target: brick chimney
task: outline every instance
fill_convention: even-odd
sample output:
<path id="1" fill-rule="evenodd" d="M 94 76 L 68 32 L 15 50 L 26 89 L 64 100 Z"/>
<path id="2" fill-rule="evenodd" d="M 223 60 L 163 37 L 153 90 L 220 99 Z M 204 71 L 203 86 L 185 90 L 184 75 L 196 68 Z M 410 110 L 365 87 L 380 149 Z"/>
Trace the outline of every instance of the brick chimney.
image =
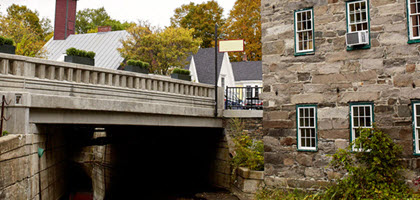
<path id="1" fill-rule="evenodd" d="M 74 34 L 75 32 L 76 9 L 77 4 L 77 0 L 56 0 L 55 24 L 54 29 L 54 40 L 65 40 L 70 34 Z"/>
<path id="2" fill-rule="evenodd" d="M 112 27 L 110 26 L 99 26 L 98 29 L 98 33 L 105 32 L 111 32 L 112 31 Z"/>

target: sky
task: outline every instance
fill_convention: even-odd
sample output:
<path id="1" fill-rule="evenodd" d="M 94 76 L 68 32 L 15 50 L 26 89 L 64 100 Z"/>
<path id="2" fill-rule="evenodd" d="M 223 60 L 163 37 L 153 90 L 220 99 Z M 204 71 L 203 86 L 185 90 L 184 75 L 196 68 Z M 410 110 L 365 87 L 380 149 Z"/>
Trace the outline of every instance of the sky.
<path id="1" fill-rule="evenodd" d="M 114 19 L 122 21 L 131 21 L 136 22 L 140 19 L 149 21 L 153 25 L 161 27 L 170 26 L 170 17 L 174 15 L 174 10 L 184 4 L 188 4 L 189 2 L 200 3 L 208 1 L 206 0 L 78 0 L 77 5 L 77 11 L 87 8 L 92 8 L 94 9 L 104 7 L 108 14 Z M 0 0 L 0 12 L 5 15 L 7 7 L 8 7 L 14 3 L 20 5 L 25 5 L 31 9 L 39 12 L 41 18 L 45 17 L 50 19 L 53 25 L 54 24 L 55 0 Z M 224 8 L 224 14 L 226 18 L 233 6 L 236 0 L 216 0 L 220 6 Z"/>

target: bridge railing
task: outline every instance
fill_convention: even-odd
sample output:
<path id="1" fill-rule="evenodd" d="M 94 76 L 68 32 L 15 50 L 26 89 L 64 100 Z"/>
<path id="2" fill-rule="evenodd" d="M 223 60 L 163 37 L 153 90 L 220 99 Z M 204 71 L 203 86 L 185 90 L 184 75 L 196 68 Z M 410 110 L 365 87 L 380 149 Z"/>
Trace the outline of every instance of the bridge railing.
<path id="1" fill-rule="evenodd" d="M 203 97 L 214 98 L 214 87 L 209 85 L 172 79 L 168 77 L 153 75 L 148 75 L 124 71 L 114 70 L 77 64 L 54 61 L 0 53 L 0 75 L 7 75 L 22 76 L 26 78 L 34 78 L 46 80 L 61 81 L 65 82 L 91 84 L 95 85 L 144 90 L 177 94 L 198 97 Z"/>

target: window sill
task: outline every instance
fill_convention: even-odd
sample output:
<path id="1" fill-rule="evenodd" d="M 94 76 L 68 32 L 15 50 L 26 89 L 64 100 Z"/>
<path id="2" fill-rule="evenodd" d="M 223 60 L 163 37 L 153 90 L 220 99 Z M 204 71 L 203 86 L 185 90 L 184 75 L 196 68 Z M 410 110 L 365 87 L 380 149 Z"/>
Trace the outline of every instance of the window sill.
<path id="1" fill-rule="evenodd" d="M 300 56 L 310 55 L 314 55 L 316 53 L 313 51 L 309 51 L 311 52 L 305 52 L 295 53 L 294 55 L 295 57 Z"/>
<path id="2" fill-rule="evenodd" d="M 319 150 L 317 149 L 312 149 L 314 150 L 306 149 L 297 149 L 297 151 L 302 152 L 316 152 Z"/>
<path id="3" fill-rule="evenodd" d="M 347 49 L 345 50 L 349 51 L 358 50 L 364 50 L 372 48 L 371 47 L 370 43 L 369 45 L 360 46 L 359 48 L 359 46 L 351 47 L 347 46 Z"/>
<path id="4" fill-rule="evenodd" d="M 420 39 L 414 39 L 412 40 L 408 40 L 408 42 L 406 43 L 411 44 L 420 43 Z M 419 154 L 420 156 L 420 153 Z"/>

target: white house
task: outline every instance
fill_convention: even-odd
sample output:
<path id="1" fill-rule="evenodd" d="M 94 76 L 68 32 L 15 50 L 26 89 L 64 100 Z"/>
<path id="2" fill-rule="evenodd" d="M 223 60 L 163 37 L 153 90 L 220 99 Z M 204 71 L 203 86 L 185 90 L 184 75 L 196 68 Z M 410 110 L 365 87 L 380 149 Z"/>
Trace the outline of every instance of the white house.
<path id="1" fill-rule="evenodd" d="M 228 53 L 218 53 L 217 55 L 218 61 L 217 65 L 218 71 L 218 76 L 217 85 L 224 88 L 229 87 L 245 87 L 249 86 L 256 87 L 254 86 L 262 87 L 262 65 L 261 61 L 256 61 L 230 62 Z M 191 64 L 187 67 L 191 72 L 192 80 L 196 82 L 210 84 L 214 85 L 215 79 L 215 52 L 214 48 L 205 48 L 198 51 L 198 52 L 189 58 Z"/>

